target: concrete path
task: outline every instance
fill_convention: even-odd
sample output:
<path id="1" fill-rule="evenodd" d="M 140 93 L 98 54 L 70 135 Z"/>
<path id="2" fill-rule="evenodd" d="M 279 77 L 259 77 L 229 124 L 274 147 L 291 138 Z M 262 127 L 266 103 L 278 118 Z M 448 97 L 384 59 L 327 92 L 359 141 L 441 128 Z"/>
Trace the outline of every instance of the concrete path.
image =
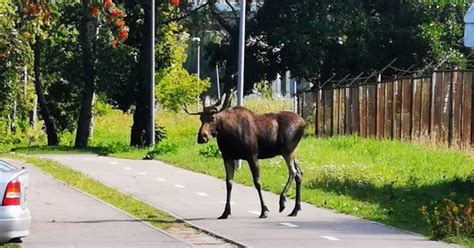
<path id="1" fill-rule="evenodd" d="M 25 166 L 29 169 L 30 185 L 27 198 L 32 217 L 32 223 L 29 236 L 23 239 L 22 247 L 190 247 L 183 243 L 163 232 L 140 222 L 114 208 L 107 205 L 59 182 L 25 164 L 9 160 L 14 165 L 18 167 Z"/>
<path id="2" fill-rule="evenodd" d="M 94 155 L 45 155 L 45 156 L 86 174 L 123 192 L 131 194 L 188 221 L 197 226 L 241 243 L 242 245 L 256 247 L 364 247 L 453 247 L 445 243 L 430 241 L 423 237 L 405 232 L 376 223 L 351 216 L 335 213 L 329 210 L 318 208 L 308 204 L 303 204 L 303 210 L 297 218 L 285 217 L 293 208 L 293 201 L 289 201 L 285 213 L 278 213 L 278 196 L 271 193 L 265 192 L 264 197 L 270 210 L 269 219 L 257 219 L 260 212 L 258 197 L 255 188 L 239 185 L 235 185 L 233 189 L 233 203 L 232 214 L 228 220 L 216 220 L 223 210 L 225 197 L 225 183 L 221 180 L 204 175 L 191 172 L 168 165 L 158 161 L 140 161 L 101 157 Z M 265 185 L 265 177 L 261 180 Z"/>

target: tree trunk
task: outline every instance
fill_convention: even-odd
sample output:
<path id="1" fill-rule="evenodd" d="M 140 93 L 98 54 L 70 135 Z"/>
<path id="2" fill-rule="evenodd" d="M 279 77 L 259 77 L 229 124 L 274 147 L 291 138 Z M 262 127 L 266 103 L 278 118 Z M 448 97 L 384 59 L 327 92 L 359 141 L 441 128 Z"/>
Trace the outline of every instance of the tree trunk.
<path id="1" fill-rule="evenodd" d="M 93 117 L 93 108 L 94 96 L 96 88 L 96 54 L 95 43 L 98 31 L 97 19 L 91 16 L 88 0 L 83 0 L 83 14 L 80 26 L 80 32 L 79 37 L 82 50 L 82 61 L 83 67 L 84 87 L 82 92 L 81 107 L 79 117 L 75 143 L 75 148 L 82 149 L 87 148 L 89 139 L 92 131 Z"/>
<path id="2" fill-rule="evenodd" d="M 34 73 L 35 79 L 34 81 L 36 94 L 37 96 L 38 102 L 40 106 L 40 113 L 45 123 L 48 143 L 48 147 L 49 146 L 59 145 L 59 141 L 55 124 L 55 121 L 53 117 L 50 113 L 47 104 L 44 94 L 41 79 L 41 74 L 40 69 L 42 42 L 40 38 L 36 36 L 36 41 L 34 45 Z"/>
<path id="3" fill-rule="evenodd" d="M 145 75 L 148 75 L 146 68 L 150 68 L 151 54 L 151 50 L 149 49 L 151 46 L 150 42 L 152 33 L 150 31 L 151 22 L 152 18 L 150 8 L 147 0 L 142 5 L 145 11 L 144 21 L 143 30 L 142 28 L 143 35 L 142 42 L 140 47 L 139 62 L 138 64 L 139 68 L 137 88 L 136 103 L 136 107 L 133 118 L 134 120 L 131 132 L 131 140 L 130 145 L 142 147 L 151 145 L 150 134 L 152 131 L 150 125 L 150 115 L 148 114 L 153 106 L 150 106 L 150 97 L 151 89 L 150 89 Z"/>

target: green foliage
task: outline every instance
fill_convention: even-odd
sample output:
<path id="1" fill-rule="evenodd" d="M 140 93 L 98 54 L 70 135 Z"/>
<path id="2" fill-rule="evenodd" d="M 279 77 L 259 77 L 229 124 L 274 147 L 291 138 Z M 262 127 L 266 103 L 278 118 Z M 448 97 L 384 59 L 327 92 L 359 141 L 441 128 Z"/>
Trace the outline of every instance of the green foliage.
<path id="1" fill-rule="evenodd" d="M 167 132 L 164 126 L 161 126 L 159 125 L 155 127 L 155 142 L 158 143 L 159 143 L 167 138 Z"/>
<path id="2" fill-rule="evenodd" d="M 172 111 L 177 112 L 182 108 L 184 104 L 189 104 L 197 102 L 199 95 L 207 89 L 210 85 L 209 79 L 202 80 L 193 75 L 191 75 L 182 67 L 186 57 L 185 54 L 187 35 L 177 35 L 175 32 L 181 27 L 176 24 L 172 24 L 167 27 L 167 31 L 163 33 L 162 42 L 159 50 L 164 51 L 170 56 L 170 66 L 159 71 L 156 78 L 156 93 L 157 101 L 165 108 Z"/>
<path id="3" fill-rule="evenodd" d="M 447 57 L 447 63 L 461 67 L 466 67 L 467 62 L 465 56 L 470 51 L 459 41 L 463 36 L 464 24 L 463 17 L 467 10 L 468 5 L 466 3 L 459 1 L 451 1 L 442 3 L 426 1 L 414 6 L 422 9 L 423 22 L 419 26 L 422 36 L 429 46 L 430 47 L 429 52 L 430 57 L 441 61 Z"/>
<path id="4" fill-rule="evenodd" d="M 113 110 L 113 106 L 112 106 L 104 101 L 104 98 L 99 95 L 100 96 L 96 98 L 98 99 L 94 102 L 93 109 L 93 111 L 95 116 L 103 116 L 109 113 Z"/>
<path id="5" fill-rule="evenodd" d="M 200 149 L 199 152 L 200 155 L 205 157 L 206 158 L 217 158 L 221 157 L 221 153 L 219 149 L 216 145 L 212 144 L 213 145 L 208 145 L 203 148 Z"/>
<path id="6" fill-rule="evenodd" d="M 272 99 L 272 90 L 270 86 L 269 82 L 265 81 L 262 82 L 258 83 L 257 82 L 254 86 L 255 91 L 263 98 L 266 99 Z"/>
<path id="7" fill-rule="evenodd" d="M 172 143 L 168 141 L 162 141 L 154 146 L 154 148 L 150 151 L 149 151 L 145 157 L 145 158 L 149 159 L 153 159 L 157 158 L 158 155 L 172 154 L 176 154 L 178 149 L 178 145 L 174 143 Z"/>
<path id="8" fill-rule="evenodd" d="M 184 104 L 189 104 L 197 102 L 199 95 L 207 89 L 210 85 L 209 80 L 200 80 L 194 75 L 190 75 L 184 68 L 172 68 L 161 71 L 157 76 L 157 85 L 156 94 L 157 100 L 163 107 L 172 111 L 177 112 L 181 109 Z"/>
<path id="9" fill-rule="evenodd" d="M 8 121 L 0 118 L 0 152 L 4 152 L 9 151 L 12 147 L 27 146 L 32 146 L 37 145 L 44 144 L 46 139 L 45 135 L 39 124 L 35 128 L 31 128 L 28 122 L 24 121 L 18 121 L 14 122 L 15 129 L 11 130 L 12 123 L 8 123 Z"/>
<path id="10" fill-rule="evenodd" d="M 430 230 L 435 238 L 441 239 L 451 236 L 467 235 L 466 236 L 474 239 L 474 217 L 473 213 L 474 203 L 474 199 L 472 198 L 467 199 L 465 203 L 460 203 L 455 199 L 456 193 L 452 193 L 440 202 L 433 202 L 429 207 L 425 206 L 420 207 L 420 211 L 426 220 Z"/>
<path id="11" fill-rule="evenodd" d="M 102 153 L 109 154 L 127 152 L 129 152 L 133 149 L 128 144 L 120 142 L 121 141 L 116 141 L 109 143 L 105 143 L 99 144 L 94 146 L 94 148 Z"/>

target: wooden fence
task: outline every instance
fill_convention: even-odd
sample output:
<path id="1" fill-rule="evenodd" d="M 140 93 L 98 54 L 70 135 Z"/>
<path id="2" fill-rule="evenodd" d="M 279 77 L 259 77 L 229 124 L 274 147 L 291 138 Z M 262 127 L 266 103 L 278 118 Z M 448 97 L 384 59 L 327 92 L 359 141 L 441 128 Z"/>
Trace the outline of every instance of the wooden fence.
<path id="1" fill-rule="evenodd" d="M 473 81 L 474 71 L 437 71 L 432 73 L 431 77 L 411 78 L 402 78 L 352 87 L 325 88 L 299 94 L 299 112 L 306 118 L 314 119 L 316 135 L 321 137 L 339 135 L 350 135 L 355 134 L 365 137 L 375 137 L 383 139 L 417 140 L 434 144 L 464 148 L 469 148 L 474 145 L 474 127 L 472 107 L 473 103 Z"/>

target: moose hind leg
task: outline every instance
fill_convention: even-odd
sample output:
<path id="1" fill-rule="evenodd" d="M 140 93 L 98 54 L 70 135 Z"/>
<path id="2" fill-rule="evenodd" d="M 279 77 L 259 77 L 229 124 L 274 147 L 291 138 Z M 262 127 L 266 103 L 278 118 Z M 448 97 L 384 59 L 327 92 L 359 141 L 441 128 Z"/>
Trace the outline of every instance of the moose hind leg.
<path id="1" fill-rule="evenodd" d="M 291 217 L 297 216 L 299 211 L 301 211 L 301 189 L 302 179 L 303 173 L 296 159 L 294 159 L 294 163 L 296 170 L 296 174 L 295 178 L 296 184 L 296 191 L 295 206 L 293 210 L 290 214 L 289 216 L 293 216 Z"/>
<path id="2" fill-rule="evenodd" d="M 260 199 L 261 209 L 261 214 L 258 218 L 267 218 L 269 210 L 265 204 L 263 198 L 261 190 L 260 177 L 259 173 L 260 174 L 258 161 L 257 157 L 252 159 L 248 160 L 249 166 L 251 170 L 254 183 L 254 185 L 258 193 Z"/>
<path id="3" fill-rule="evenodd" d="M 227 219 L 230 214 L 231 216 L 231 194 L 233 181 L 234 173 L 234 165 L 233 160 L 227 160 L 225 161 L 224 161 L 226 173 L 226 191 L 227 189 L 226 202 L 225 209 L 223 213 L 218 219 Z"/>
<path id="4" fill-rule="evenodd" d="M 286 194 L 291 186 L 292 183 L 295 177 L 297 171 L 294 165 L 294 156 L 292 155 L 284 155 L 283 157 L 286 163 L 288 170 L 288 179 L 286 185 L 285 185 L 283 190 L 280 195 L 279 206 L 279 212 L 281 212 L 285 209 L 286 205 Z"/>

